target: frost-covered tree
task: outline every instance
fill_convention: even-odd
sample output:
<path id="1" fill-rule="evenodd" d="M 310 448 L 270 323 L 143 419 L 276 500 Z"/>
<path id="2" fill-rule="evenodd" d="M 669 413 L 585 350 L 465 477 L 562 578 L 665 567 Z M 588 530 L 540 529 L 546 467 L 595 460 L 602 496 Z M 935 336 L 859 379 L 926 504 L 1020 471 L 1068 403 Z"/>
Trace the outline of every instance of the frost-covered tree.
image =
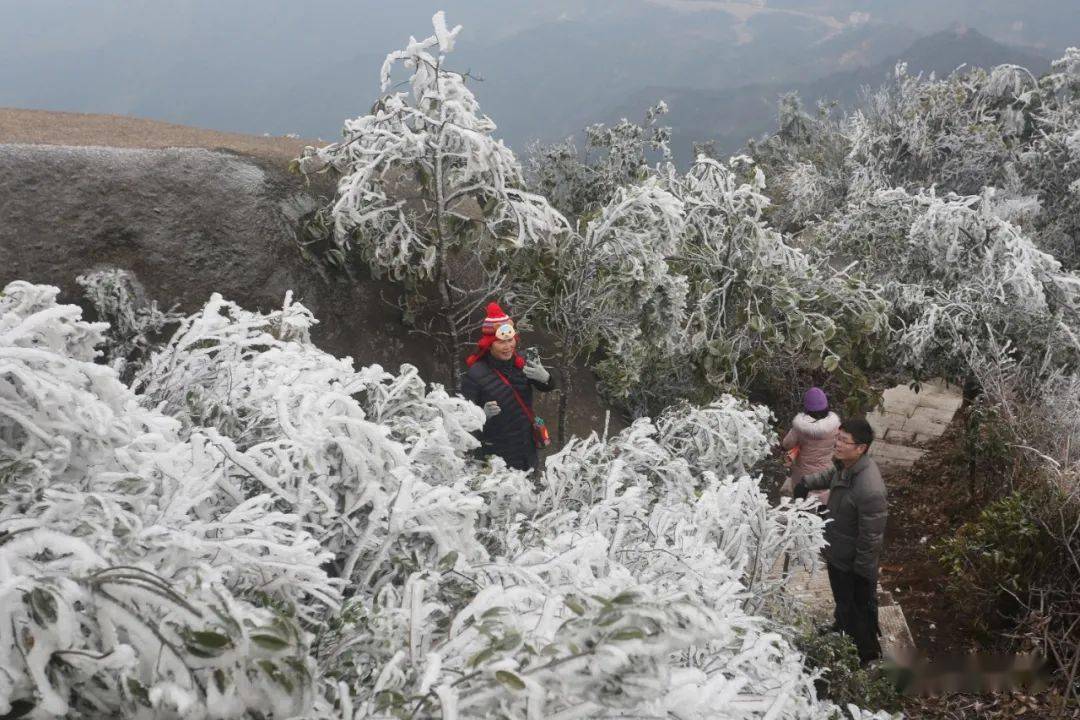
<path id="1" fill-rule="evenodd" d="M 912 190 L 933 186 L 962 194 L 977 194 L 986 184 L 1002 188 L 1008 184 L 1031 136 L 1040 103 L 1038 81 L 1025 69 L 1005 64 L 987 71 L 977 68 L 959 70 L 943 78 L 910 75 L 902 62 L 890 83 L 866 93 L 861 103 L 845 116 L 837 118 L 822 108 L 815 119 L 805 115 L 791 96 L 781 100 L 779 129 L 775 135 L 754 148 L 755 154 L 777 179 L 777 200 L 797 204 L 808 202 L 799 191 L 809 191 L 816 205 L 828 197 L 833 200 L 820 209 L 834 209 L 850 193 L 861 196 L 883 188 L 902 187 Z M 814 188 L 807 180 L 819 176 L 824 185 Z"/>
<path id="2" fill-rule="evenodd" d="M 626 343 L 654 341 L 668 348 L 682 312 L 683 281 L 668 271 L 666 260 L 674 251 L 681 231 L 680 205 L 659 179 L 659 169 L 671 161 L 667 145 L 671 130 L 656 123 L 668 110 L 663 102 L 647 110 L 644 127 L 624 120 L 612 127 L 596 124 L 586 129 L 584 154 L 580 154 L 572 138 L 550 146 L 535 144 L 529 150 L 530 187 L 545 196 L 574 223 L 575 232 L 562 234 L 551 245 L 533 247 L 517 255 L 512 264 L 512 295 L 516 307 L 528 321 L 539 324 L 556 339 L 562 381 L 559 396 L 559 444 L 565 443 L 564 431 L 568 397 L 574 394 L 572 364 L 580 360 L 593 361 L 602 347 L 604 353 L 619 353 Z"/>
<path id="3" fill-rule="evenodd" d="M 944 78 L 911 76 L 902 63 L 896 69 L 895 82 L 872 93 L 850 118 L 849 134 L 852 183 L 856 191 L 898 186 L 913 187 L 935 185 L 962 194 L 975 194 L 988 185 L 1002 187 L 1032 129 L 1030 121 L 1034 103 L 1038 98 L 1038 81 L 1026 69 L 1006 64 L 989 70 L 973 69 L 955 72 Z"/>
<path id="4" fill-rule="evenodd" d="M 919 379 L 940 375 L 962 383 L 969 378 L 972 369 L 1001 358 L 1002 352 L 1037 375 L 1060 368 L 1074 368 L 1080 357 L 1080 278 L 1063 270 L 1057 260 L 1037 247 L 1018 227 L 1004 218 L 991 188 L 979 196 L 937 196 L 934 192 L 913 194 L 900 189 L 879 192 L 851 207 L 818 230 L 817 246 L 842 258 L 861 258 L 862 270 L 881 287 L 881 294 L 890 304 L 889 318 L 897 331 L 891 351 L 896 364 Z"/>
<path id="5" fill-rule="evenodd" d="M 545 197 L 569 219 L 587 218 L 609 203 L 619 189 L 641 182 L 656 171 L 656 165 L 671 162 L 670 145 L 671 129 L 658 123 L 668 111 L 667 104 L 661 101 L 646 111 L 645 124 L 639 125 L 624 118 L 615 125 L 594 124 L 584 129 L 584 147 L 580 152 L 573 138 L 549 145 L 534 143 L 528 150 L 527 172 L 531 189 Z"/>
<path id="6" fill-rule="evenodd" d="M 518 305 L 529 309 L 529 316 L 555 335 L 561 347 L 564 367 L 581 358 L 591 362 L 608 357 L 632 358 L 639 346 L 655 346 L 658 353 L 679 353 L 677 334 L 684 317 L 686 281 L 671 270 L 667 261 L 677 253 L 684 223 L 682 203 L 666 189 L 656 176 L 641 183 L 617 189 L 609 203 L 598 211 L 581 234 L 565 234 L 555 245 L 538 253 L 524 253 L 518 260 L 514 298 Z M 619 383 L 607 383 L 616 396 L 625 395 L 625 386 L 637 383 L 637 377 L 627 377 Z M 563 371 L 563 398 L 574 389 L 565 383 L 572 374 Z M 560 402 L 560 422 L 564 405 Z"/>
<path id="7" fill-rule="evenodd" d="M 887 331 L 884 304 L 871 287 L 790 245 L 764 218 L 771 201 L 764 195 L 765 176 L 747 157 L 735 157 L 726 166 L 702 157 L 678 183 L 678 194 L 687 206 L 687 234 L 680 249 L 681 267 L 690 280 L 691 292 L 686 330 L 699 370 L 712 387 L 747 388 L 762 383 L 821 371 L 832 374 L 854 406 L 866 404 L 864 369 L 873 363 L 875 346 Z"/>
<path id="8" fill-rule="evenodd" d="M 833 374 L 855 402 L 868 387 L 857 365 L 871 361 L 876 342 L 887 329 L 883 302 L 864 284 L 789 245 L 764 217 L 771 201 L 764 195 L 764 176 L 748 158 L 735 158 L 727 165 L 703 156 L 683 175 L 670 166 L 641 182 L 619 190 L 609 204 L 587 222 L 582 237 L 570 237 L 555 246 L 554 259 L 533 264 L 544 272 L 532 291 L 538 313 L 550 327 L 564 328 L 563 341 L 592 360 L 608 392 L 638 415 L 651 413 L 680 398 L 706 402 L 722 391 L 744 391 L 815 373 Z"/>
<path id="9" fill-rule="evenodd" d="M 397 376 L 326 355 L 309 343 L 310 313 L 292 301 L 270 314 L 251 313 L 218 297 L 183 322 L 177 336 L 141 370 L 138 395 L 118 381 L 115 369 L 93 362 L 104 326 L 82 322 L 77 308 L 55 304 L 57 289 L 13 282 L 0 297 L 0 634 L 0 711 L 32 711 L 35 716 L 340 717 L 519 715 L 537 717 L 649 715 L 830 718 L 837 709 L 816 699 L 811 676 L 766 607 L 783 599 L 781 578 L 767 571 L 784 552 L 810 565 L 821 543 L 821 521 L 804 502 L 770 507 L 749 472 L 774 441 L 766 411 L 726 396 L 706 407 L 680 406 L 611 438 L 576 439 L 553 458 L 538 485 L 520 472 L 467 459 L 482 412 L 423 383 L 408 366 Z"/>
<path id="10" fill-rule="evenodd" d="M 634 415 L 650 414 L 681 398 L 705 403 L 719 392 L 788 387 L 786 392 L 806 381 L 830 384 L 846 394 L 854 407 L 872 401 L 864 368 L 871 365 L 888 329 L 883 303 L 871 287 L 817 257 L 801 252 L 771 226 L 763 172 L 748 158 L 740 156 L 725 164 L 701 155 L 687 173 L 678 173 L 670 163 L 654 166 L 638 165 L 640 177 L 617 189 L 607 203 L 579 218 L 580 235 L 568 235 L 517 273 L 516 297 L 561 338 L 572 355 L 585 357 L 597 371 L 608 394 Z"/>
<path id="11" fill-rule="evenodd" d="M 304 175 L 331 170 L 341 177 L 331 212 L 338 252 L 354 253 L 377 275 L 385 274 L 407 285 L 407 316 L 416 321 L 425 298 L 437 300 L 426 327 L 436 328 L 451 370 L 466 340 L 466 329 L 477 307 L 507 286 L 503 262 L 510 252 L 529 245 L 550 243 L 568 228 L 565 220 L 544 198 L 526 190 L 521 167 L 511 150 L 494 137 L 495 123 L 483 113 L 463 74 L 446 69 L 446 55 L 453 50 L 460 27 L 448 28 L 442 11 L 433 17 L 434 34 L 388 55 L 380 73 L 383 95 L 368 114 L 346 122 L 342 141 L 320 148 L 307 147 L 296 165 Z M 398 63 L 410 71 L 407 91 L 391 92 L 393 70 Z"/>
<path id="12" fill-rule="evenodd" d="M 1039 211 L 1034 217 L 1031 230 L 1041 247 L 1053 253 L 1068 269 L 1080 269 L 1080 48 L 1069 48 L 1065 56 L 1053 63 L 1052 72 L 1040 80 L 1040 102 L 1034 116 L 1035 130 L 1020 159 L 1020 175 L 1026 191 L 1038 199 Z"/>
<path id="13" fill-rule="evenodd" d="M 760 142 L 748 141 L 748 152 L 770 181 L 769 195 L 773 202 L 767 213 L 770 222 L 782 232 L 798 232 L 808 224 L 828 215 L 846 199 L 850 180 L 847 159 L 851 144 L 844 132 L 843 119 L 832 105 L 820 104 L 814 116 L 806 112 L 796 94 L 792 93 L 782 97 L 779 103 L 777 132 Z"/>
<path id="14" fill-rule="evenodd" d="M 1025 69 L 1010 65 L 957 72 L 943 78 L 911 76 L 899 65 L 894 82 L 867 95 L 861 106 L 835 122 L 794 112 L 790 102 L 780 116 L 789 118 L 774 137 L 754 148 L 755 155 L 772 171 L 775 182 L 769 192 L 776 205 L 770 216 L 800 230 L 800 243 L 810 255 L 850 269 L 855 276 L 878 287 L 889 304 L 890 321 L 897 334 L 883 366 L 920 377 L 942 374 L 956 380 L 975 379 L 971 369 L 1002 361 L 1020 363 L 1026 377 L 1044 377 L 1047 371 L 1075 366 L 1075 278 L 1064 269 L 1076 267 L 1078 156 L 1073 136 L 1080 132 L 1080 85 L 1075 50 L 1070 50 L 1046 77 L 1036 78 Z"/>
<path id="15" fill-rule="evenodd" d="M 337 590 L 320 566 L 327 556 L 296 515 L 280 511 L 266 493 L 231 501 L 232 441 L 193 434 L 184 440 L 177 420 L 140 406 L 135 395 L 119 381 L 114 369 L 93 362 L 105 325 L 82 322 L 78 307 L 55 304 L 56 288 L 17 282 L 7 285 L 0 302 L 0 713 L 17 706 L 39 717 L 159 716 L 228 717 L 255 711 L 285 715 L 301 711 L 313 701 L 315 665 L 309 654 L 310 636 L 287 605 L 324 609 L 337 605 Z M 259 592 L 277 597 L 274 607 L 258 601 Z"/>
<path id="16" fill-rule="evenodd" d="M 1076 79 L 1075 49 L 1070 49 L 1044 78 L 1036 78 L 1024 68 L 1006 64 L 987 70 L 965 69 L 941 78 L 910 75 L 901 63 L 892 82 L 867 94 L 858 106 L 841 118 L 821 111 L 815 119 L 804 114 L 789 97 L 781 101 L 779 130 L 763 143 L 752 145 L 751 153 L 765 169 L 772 184 L 770 194 L 776 204 L 772 216 L 781 228 L 795 230 L 844 210 L 845 203 L 857 203 L 879 191 L 900 187 L 912 192 L 933 187 L 941 194 L 978 195 L 986 187 L 996 188 L 996 200 L 1042 249 L 1052 252 L 1068 268 L 1078 267 L 1078 194 L 1072 189 L 1080 176 L 1074 140 L 1080 116 L 1080 84 Z"/>

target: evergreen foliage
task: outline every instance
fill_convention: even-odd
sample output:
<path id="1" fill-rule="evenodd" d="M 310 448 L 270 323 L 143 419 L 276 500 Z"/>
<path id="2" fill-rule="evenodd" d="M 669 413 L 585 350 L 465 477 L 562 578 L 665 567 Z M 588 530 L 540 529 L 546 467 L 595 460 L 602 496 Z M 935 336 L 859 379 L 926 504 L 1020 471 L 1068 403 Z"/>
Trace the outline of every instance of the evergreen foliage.
<path id="1" fill-rule="evenodd" d="M 463 74 L 446 69 L 446 55 L 453 51 L 460 25 L 448 30 L 442 11 L 433 16 L 434 34 L 388 55 L 380 73 L 382 96 L 369 113 L 345 123 L 342 141 L 318 148 L 308 146 L 293 166 L 304 175 L 333 171 L 339 177 L 337 195 L 330 210 L 336 246 L 330 250 L 339 266 L 358 259 L 377 276 L 387 275 L 406 284 L 405 320 L 425 326 L 440 343 L 455 386 L 457 357 L 467 344 L 466 329 L 475 309 L 506 288 L 505 256 L 508 251 L 534 244 L 548 244 L 568 229 L 564 218 L 542 196 L 526 191 L 521 167 L 511 150 L 494 137 L 495 123 L 483 113 Z M 398 63 L 410 72 L 408 91 L 391 92 L 393 70 Z M 420 308 L 434 296 L 438 301 L 424 322 Z"/>
<path id="2" fill-rule="evenodd" d="M 685 717 L 829 717 L 836 707 L 817 699 L 799 654 L 763 613 L 784 580 L 766 572 L 784 553 L 811 565 L 821 545 L 821 521 L 806 502 L 771 507 L 749 472 L 774 442 L 767 411 L 726 395 L 706 407 L 674 406 L 654 421 L 643 418 L 615 437 L 575 439 L 553 457 L 536 484 L 523 473 L 469 458 L 483 411 L 435 386 L 429 390 L 408 365 L 396 375 L 329 356 L 310 343 L 311 313 L 288 298 L 280 311 L 253 314 L 215 295 L 144 365 L 133 390 L 120 383 L 114 368 L 94 362 L 105 326 L 81 321 L 78 307 L 55 304 L 57 289 L 15 281 L 0 295 L 0 597 L 0 712 L 31 706 L 36 716 L 335 717 L 526 715 L 559 717 L 676 713 Z"/>

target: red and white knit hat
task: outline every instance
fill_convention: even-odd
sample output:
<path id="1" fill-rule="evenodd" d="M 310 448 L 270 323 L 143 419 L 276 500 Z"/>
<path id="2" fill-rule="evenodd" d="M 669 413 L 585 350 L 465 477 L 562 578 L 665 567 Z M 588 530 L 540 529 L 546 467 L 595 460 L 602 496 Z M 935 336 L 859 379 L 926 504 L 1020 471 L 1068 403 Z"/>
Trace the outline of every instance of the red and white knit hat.
<path id="1" fill-rule="evenodd" d="M 487 313 L 482 326 L 482 334 L 486 336 L 494 336 L 498 339 L 503 340 L 509 340 L 516 336 L 516 330 L 511 319 L 496 302 L 492 302 L 487 305 L 486 312 Z"/>
<path id="2" fill-rule="evenodd" d="M 482 325 L 482 333 L 477 345 L 476 351 L 466 359 L 466 364 L 470 367 L 490 351 L 492 344 L 497 340 L 511 340 L 517 338 L 517 332 L 512 320 L 502 309 L 497 302 L 492 302 L 487 305 L 485 318 Z M 513 361 L 516 367 L 520 368 L 524 367 L 525 362 L 523 357 L 515 351 Z"/>

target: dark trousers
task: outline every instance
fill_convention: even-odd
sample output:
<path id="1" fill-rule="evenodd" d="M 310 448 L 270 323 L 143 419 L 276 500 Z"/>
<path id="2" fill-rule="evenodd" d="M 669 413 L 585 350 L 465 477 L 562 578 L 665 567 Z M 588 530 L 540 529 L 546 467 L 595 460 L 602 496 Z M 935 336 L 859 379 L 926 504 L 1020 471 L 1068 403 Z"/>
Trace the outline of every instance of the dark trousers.
<path id="1" fill-rule="evenodd" d="M 844 571 L 828 563 L 827 568 L 831 588 L 835 603 L 835 625 L 838 630 L 852 638 L 858 650 L 860 662 L 864 663 L 881 657 L 881 650 L 878 640 L 879 629 L 876 584 L 852 572 Z"/>

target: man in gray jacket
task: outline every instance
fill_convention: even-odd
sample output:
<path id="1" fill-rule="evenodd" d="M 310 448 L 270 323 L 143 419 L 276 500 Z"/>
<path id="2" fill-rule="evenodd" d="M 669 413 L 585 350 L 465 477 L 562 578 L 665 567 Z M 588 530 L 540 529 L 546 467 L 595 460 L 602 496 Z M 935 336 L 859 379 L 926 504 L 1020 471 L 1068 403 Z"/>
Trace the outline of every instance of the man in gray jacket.
<path id="1" fill-rule="evenodd" d="M 886 488 L 876 463 L 866 454 L 874 438 L 872 427 L 863 418 L 850 418 L 841 423 L 835 444 L 833 469 L 803 477 L 795 489 L 795 497 L 805 497 L 809 490 L 829 489 L 828 522 L 825 528 L 827 570 L 836 607 L 834 629 L 850 636 L 858 648 L 860 661 L 864 664 L 881 656 L 878 638 L 878 610 L 876 596 L 878 568 L 887 516 Z"/>

